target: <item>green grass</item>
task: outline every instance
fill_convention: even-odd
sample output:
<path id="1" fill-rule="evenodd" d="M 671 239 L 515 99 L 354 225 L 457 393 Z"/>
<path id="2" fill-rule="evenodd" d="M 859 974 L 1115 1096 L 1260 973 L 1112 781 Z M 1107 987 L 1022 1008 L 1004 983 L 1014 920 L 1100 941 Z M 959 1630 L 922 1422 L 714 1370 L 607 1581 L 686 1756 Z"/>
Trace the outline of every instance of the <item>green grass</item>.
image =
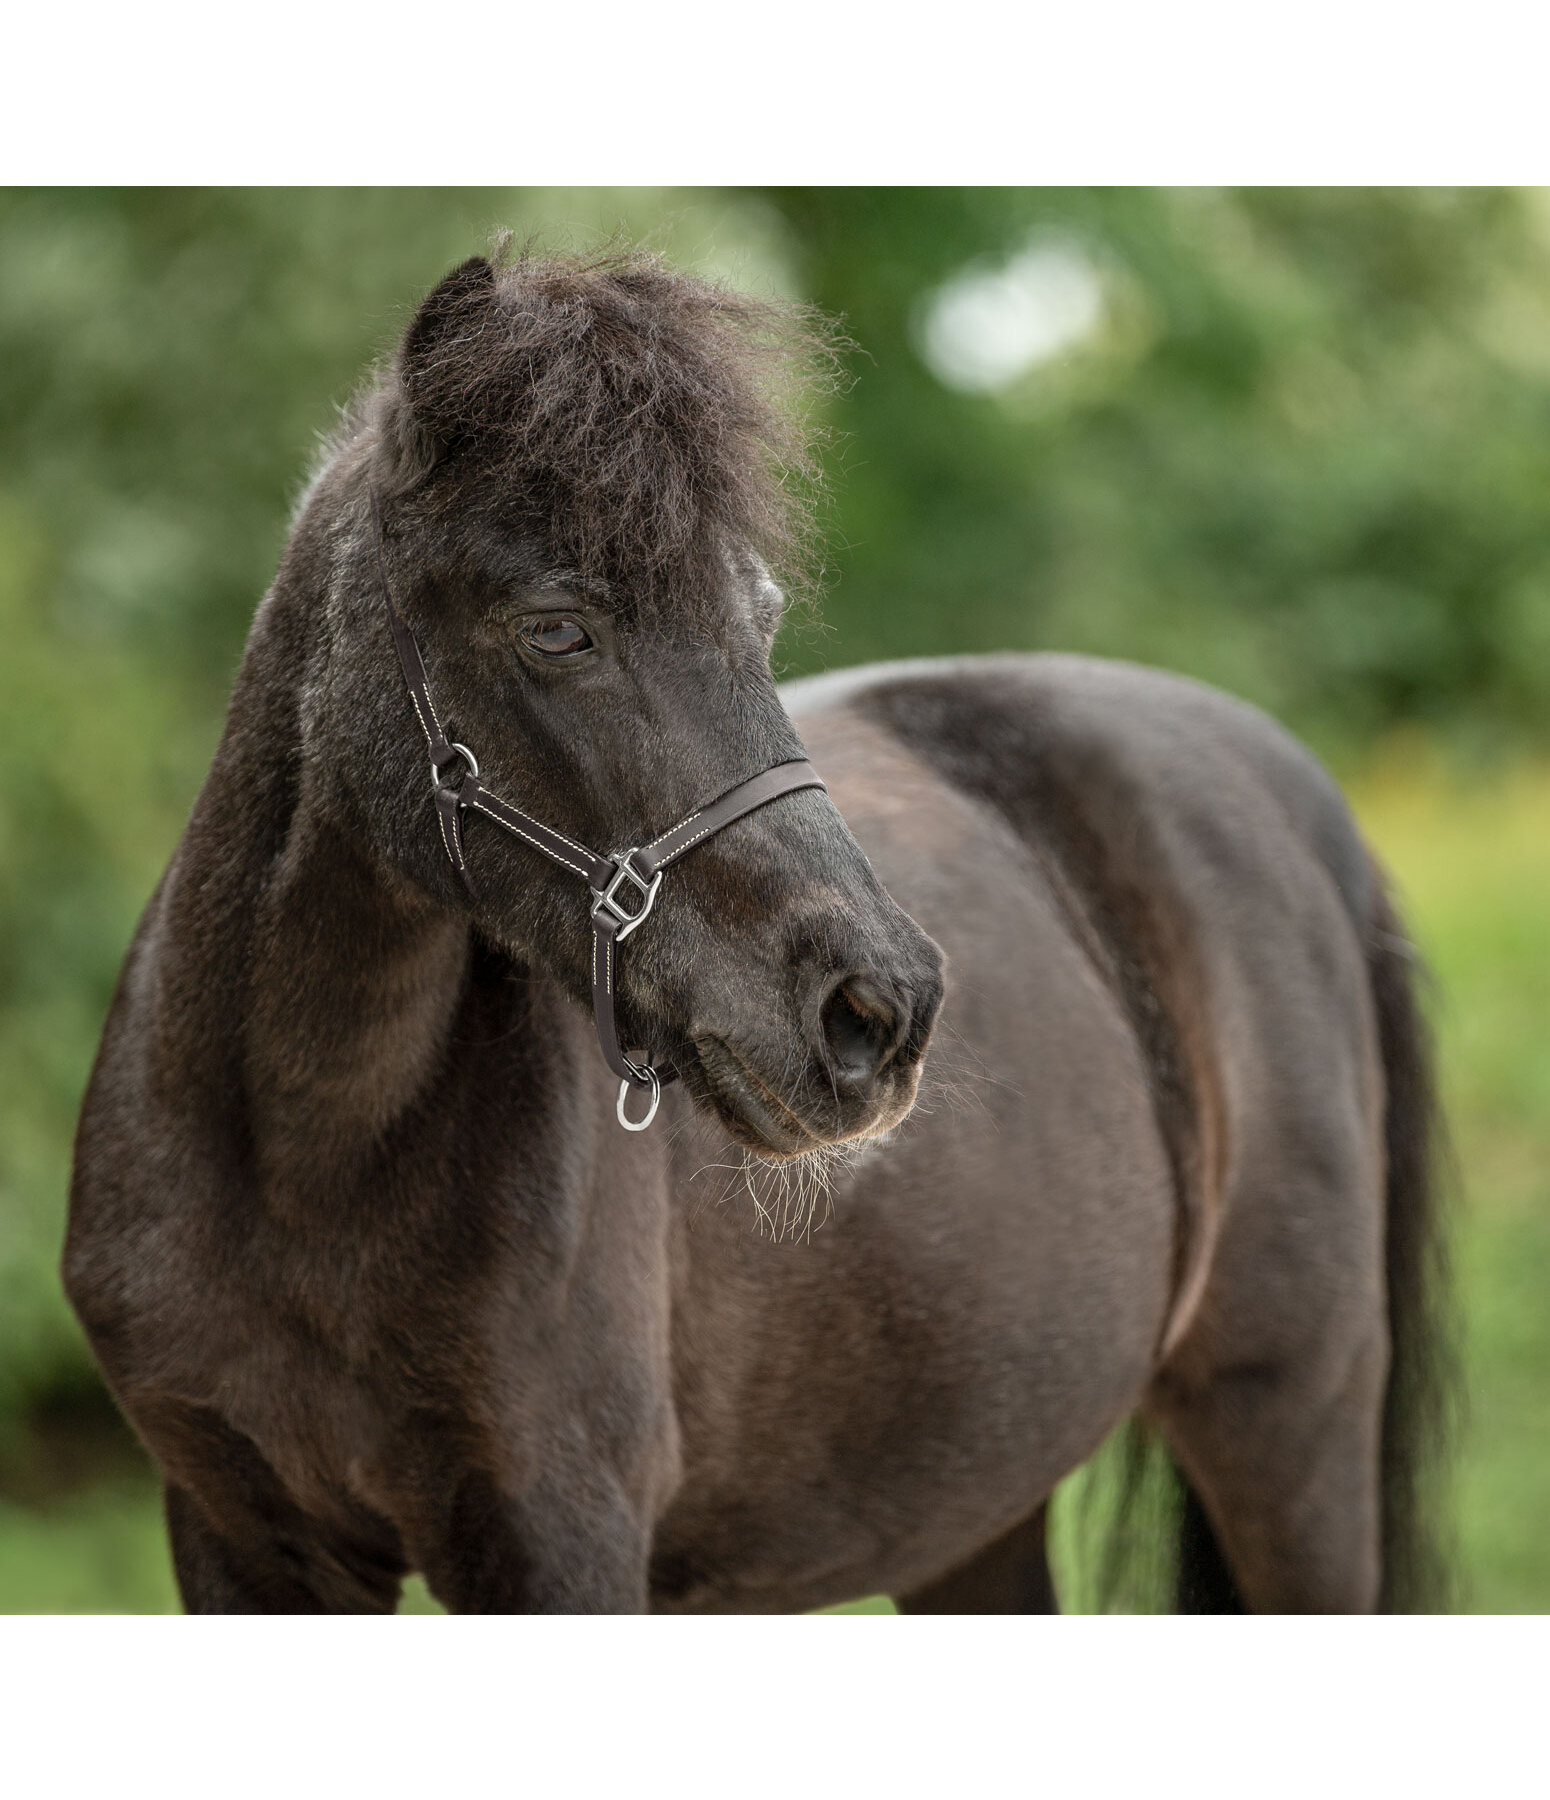
<path id="1" fill-rule="evenodd" d="M 147 1481 L 114 1483 L 43 1511 L 0 1502 L 0 1610 L 9 1613 L 162 1613 L 177 1610 L 176 1595 L 167 1551 L 158 1492 Z"/>
<path id="2" fill-rule="evenodd" d="M 1550 766 L 1533 765 L 1471 784 L 1440 768 L 1422 745 L 1399 744 L 1349 788 L 1357 813 L 1394 877 L 1408 923 L 1434 973 L 1442 1080 L 1461 1180 L 1456 1252 L 1470 1413 L 1460 1457 L 1456 1512 L 1466 1605 L 1477 1611 L 1550 1611 L 1550 1539 L 1541 1527 L 1550 1510 L 1550 991 Z M 160 1612 L 176 1604 L 154 1488 L 125 1478 L 46 1508 L 0 1500 L 0 1612 Z M 1073 1568 L 1070 1483 L 1057 1499 L 1056 1568 L 1069 1597 L 1086 1596 Z M 420 1582 L 406 1592 L 404 1611 L 438 1611 Z M 889 1612 L 888 1601 L 871 1598 L 836 1612 Z"/>
<path id="3" fill-rule="evenodd" d="M 1469 1410 L 1460 1456 L 1458 1492 L 1459 1545 L 1471 1609 L 1483 1611 L 1550 1611 L 1550 1545 L 1541 1526 L 1550 1510 L 1550 1109 L 1550 767 L 1536 764 L 1472 783 L 1450 777 L 1416 744 L 1402 744 L 1351 790 L 1358 815 L 1394 876 L 1408 921 L 1434 976 L 1441 1077 L 1459 1175 L 1456 1258 Z"/>

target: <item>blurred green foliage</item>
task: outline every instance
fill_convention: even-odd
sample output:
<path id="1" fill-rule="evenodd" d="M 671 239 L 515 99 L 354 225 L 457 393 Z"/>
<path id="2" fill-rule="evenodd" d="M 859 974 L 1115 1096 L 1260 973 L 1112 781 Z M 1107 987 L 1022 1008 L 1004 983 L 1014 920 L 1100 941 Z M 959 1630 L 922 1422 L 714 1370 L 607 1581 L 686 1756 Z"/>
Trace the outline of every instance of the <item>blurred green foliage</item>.
<path id="1" fill-rule="evenodd" d="M 797 623 L 778 651 L 784 667 L 988 648 L 1068 647 L 1165 663 L 1265 704 L 1349 771 L 1381 744 L 1440 743 L 1477 768 L 1543 742 L 1550 717 L 1550 200 L 1529 190 L 547 190 L 12 191 L 0 195 L 0 1128 L 0 1474 L 25 1462 L 40 1421 L 89 1404 L 95 1387 L 55 1277 L 74 1115 L 127 939 L 180 831 L 212 750 L 246 631 L 318 443 L 371 358 L 388 350 L 422 290 L 499 226 L 584 248 L 615 232 L 723 279 L 810 300 L 845 320 L 853 386 L 828 406 L 830 497 L 822 625 Z M 1015 287 L 1040 255 L 1068 271 L 1066 341 L 969 380 L 940 349 L 953 295 L 1008 312 L 1060 309 L 1060 293 Z M 1503 1028 L 1461 1075 L 1471 1110 L 1517 1120 L 1498 1146 L 1547 1101 L 1545 1069 Z M 1525 939 L 1492 964 L 1509 1006 Z"/>
<path id="2" fill-rule="evenodd" d="M 927 650 L 1058 645 L 1162 663 L 1222 684 L 1339 748 L 1355 748 L 1398 719 L 1465 728 L 1490 743 L 1545 730 L 1550 694 L 1550 203 L 1524 192 L 981 192 L 893 191 L 785 195 L 781 204 L 802 246 L 806 292 L 840 312 L 869 358 L 840 419 L 849 434 L 837 507 L 843 540 L 828 615 L 847 660 Z M 914 354 L 922 297 L 964 265 L 994 265 L 1018 244 L 1046 236 L 1084 248 L 1106 280 L 1105 324 L 1068 354 L 991 395 L 953 393 Z"/>

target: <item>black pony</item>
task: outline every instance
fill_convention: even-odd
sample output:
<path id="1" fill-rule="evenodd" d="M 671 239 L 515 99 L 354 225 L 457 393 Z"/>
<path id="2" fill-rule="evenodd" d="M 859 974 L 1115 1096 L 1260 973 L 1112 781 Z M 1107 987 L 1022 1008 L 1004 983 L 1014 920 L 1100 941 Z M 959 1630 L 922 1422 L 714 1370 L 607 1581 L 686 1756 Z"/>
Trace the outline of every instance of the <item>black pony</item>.
<path id="1" fill-rule="evenodd" d="M 1183 1605 L 1355 1610 L 1425 1601 L 1428 1535 L 1417 1502 L 1438 1392 L 1429 1082 L 1408 946 L 1336 788 L 1310 757 L 1260 714 L 1189 681 L 1060 655 L 895 664 L 776 689 L 767 665 L 805 477 L 797 371 L 816 344 L 804 323 L 637 257 L 467 263 L 431 294 L 310 491 L 253 630 L 213 770 L 128 957 L 81 1118 L 65 1270 L 69 1291 L 116 1396 L 162 1466 L 177 1578 L 191 1610 L 390 1610 L 410 1569 L 457 1610 L 795 1610 L 885 1591 L 913 1610 L 1039 1610 L 1055 1605 L 1043 1547 L 1046 1499 L 1120 1420 L 1138 1413 L 1164 1438 L 1188 1485 Z M 809 756 L 828 787 L 790 785 L 685 847 L 600 987 L 631 1068 L 678 1072 L 649 1131 L 620 1130 L 617 1083 L 593 1035 L 596 894 L 642 845 L 615 928 L 644 908 L 652 843 L 731 788 Z M 595 859 L 572 867 L 513 818 Z M 833 1220 L 802 1230 L 822 1193 Z"/>

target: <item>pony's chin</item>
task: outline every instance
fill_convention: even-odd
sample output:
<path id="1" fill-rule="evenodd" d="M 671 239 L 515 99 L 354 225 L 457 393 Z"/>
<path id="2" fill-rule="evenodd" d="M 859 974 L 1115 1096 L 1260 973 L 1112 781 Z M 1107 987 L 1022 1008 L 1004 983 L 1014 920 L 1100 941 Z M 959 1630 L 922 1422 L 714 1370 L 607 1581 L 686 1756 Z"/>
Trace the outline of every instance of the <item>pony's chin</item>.
<path id="1" fill-rule="evenodd" d="M 693 1039 L 706 1098 L 734 1140 L 761 1157 L 780 1160 L 804 1155 L 832 1141 L 812 1130 L 805 1121 L 761 1080 L 723 1039 L 703 1034 Z"/>
<path id="2" fill-rule="evenodd" d="M 874 1136 L 898 1123 L 898 1118 L 868 1119 L 840 1131 L 826 1130 L 808 1122 L 764 1080 L 722 1039 L 706 1034 L 693 1039 L 705 1095 L 734 1140 L 760 1157 L 778 1161 L 794 1159 Z"/>

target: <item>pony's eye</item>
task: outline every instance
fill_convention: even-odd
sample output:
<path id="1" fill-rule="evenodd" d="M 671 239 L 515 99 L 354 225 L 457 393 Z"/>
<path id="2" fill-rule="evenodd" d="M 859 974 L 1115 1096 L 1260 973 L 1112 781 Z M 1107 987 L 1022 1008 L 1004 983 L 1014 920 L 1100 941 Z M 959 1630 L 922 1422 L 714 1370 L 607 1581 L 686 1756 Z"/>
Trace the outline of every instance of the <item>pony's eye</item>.
<path id="1" fill-rule="evenodd" d="M 594 642 L 581 624 L 574 619 L 562 615 L 529 620 L 520 629 L 519 634 L 523 642 L 532 649 L 546 656 L 555 657 L 574 656 L 592 648 Z"/>

